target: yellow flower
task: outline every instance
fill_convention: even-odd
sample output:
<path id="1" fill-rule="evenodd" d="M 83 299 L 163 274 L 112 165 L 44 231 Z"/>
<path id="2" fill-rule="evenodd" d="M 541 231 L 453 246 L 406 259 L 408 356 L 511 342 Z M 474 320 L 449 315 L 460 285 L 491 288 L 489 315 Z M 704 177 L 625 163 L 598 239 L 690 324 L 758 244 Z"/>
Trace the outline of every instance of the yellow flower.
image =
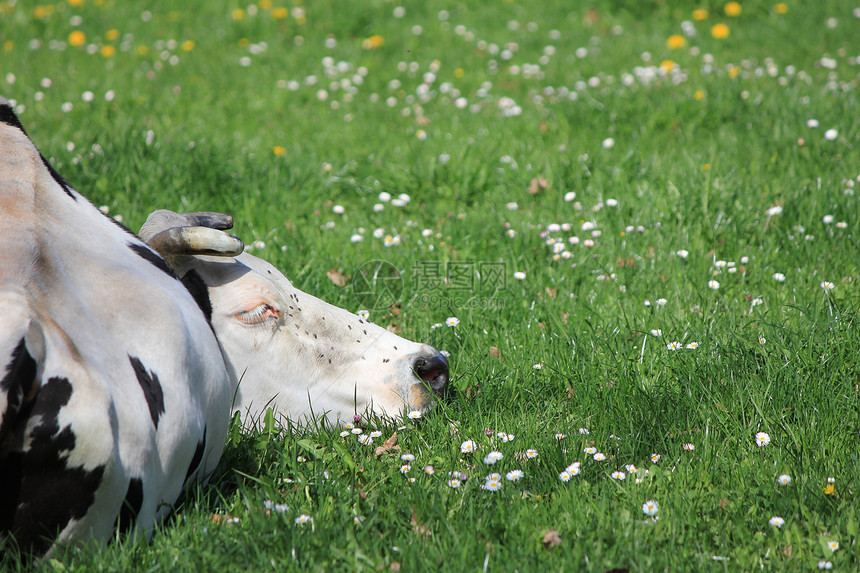
<path id="1" fill-rule="evenodd" d="M 775 11 L 779 14 L 786 14 L 788 11 L 788 6 L 784 3 L 779 3 L 774 6 Z"/>
<path id="2" fill-rule="evenodd" d="M 187 52 L 189 52 L 193 50 L 195 46 L 195 42 L 191 40 L 186 40 L 182 45 L 182 49 Z"/>
<path id="3" fill-rule="evenodd" d="M 827 495 L 834 495 L 835 493 L 835 486 L 832 484 L 827 484 L 824 488 L 824 494 Z"/>
<path id="4" fill-rule="evenodd" d="M 77 47 L 82 46 L 86 41 L 86 36 L 82 31 L 76 30 L 71 32 L 68 38 L 68 42 L 70 46 Z"/>
<path id="5" fill-rule="evenodd" d="M 84 0 L 68 0 L 68 4 L 71 6 L 81 6 L 84 4 Z"/>
<path id="6" fill-rule="evenodd" d="M 249 44 L 249 40 L 246 38 L 241 38 L 238 43 L 239 46 L 243 48 L 247 47 Z"/>
<path id="7" fill-rule="evenodd" d="M 244 10 L 240 9 L 237 9 L 233 10 L 232 15 L 233 20 L 239 21 L 245 18 L 245 14 Z"/>
<path id="8" fill-rule="evenodd" d="M 662 61 L 659 66 L 659 67 L 667 73 L 671 72 L 675 69 L 676 65 L 672 60 L 666 60 Z"/>
<path id="9" fill-rule="evenodd" d="M 734 17 L 741 15 L 742 9 L 740 3 L 732 1 L 726 4 L 724 8 L 725 14 L 729 16 Z"/>
<path id="10" fill-rule="evenodd" d="M 264 9 L 265 10 L 269 10 L 272 8 L 273 4 L 272 0 L 262 0 L 259 4 L 260 8 Z"/>
<path id="11" fill-rule="evenodd" d="M 379 35 L 374 35 L 362 41 L 362 47 L 365 49 L 372 49 L 380 47 L 384 44 L 384 38 Z"/>
<path id="12" fill-rule="evenodd" d="M 708 18 L 708 11 L 705 9 L 696 9 L 698 10 L 694 10 L 692 15 L 694 20 L 700 21 L 704 20 Z"/>
<path id="13" fill-rule="evenodd" d="M 709 171 L 711 168 L 711 164 L 709 163 L 705 163 L 703 166 L 703 170 L 705 171 Z"/>
<path id="14" fill-rule="evenodd" d="M 115 55 L 116 51 L 116 49 L 112 46 L 110 45 L 106 45 L 101 48 L 100 52 L 103 57 L 108 58 L 109 58 Z"/>
<path id="15" fill-rule="evenodd" d="M 275 156 L 282 156 L 286 154 L 286 150 L 287 149 L 282 146 L 276 146 L 273 148 L 273 152 Z"/>
<path id="16" fill-rule="evenodd" d="M 729 27 L 723 23 L 718 23 L 712 27 L 711 32 L 712 36 L 716 39 L 724 39 L 728 37 L 730 33 Z"/>
<path id="17" fill-rule="evenodd" d="M 148 54 L 148 47 L 146 46 L 141 45 L 136 48 L 136 54 L 141 57 L 144 56 Z"/>
<path id="18" fill-rule="evenodd" d="M 458 68 L 454 70 L 454 76 L 459 79 L 460 78 L 464 77 L 466 71 L 462 68 Z"/>
<path id="19" fill-rule="evenodd" d="M 8 52 L 12 51 L 14 48 L 14 42 L 10 40 L 7 40 L 4 44 L 4 49 L 7 53 Z"/>
<path id="20" fill-rule="evenodd" d="M 289 10 L 285 7 L 277 7 L 279 8 L 274 8 L 271 12 L 272 17 L 276 19 L 282 19 L 286 18 L 289 14 Z"/>
<path id="21" fill-rule="evenodd" d="M 118 30 L 116 29 L 110 29 L 106 34 L 106 39 L 110 41 L 116 40 L 119 36 L 120 34 Z"/>
<path id="22" fill-rule="evenodd" d="M 735 78 L 740 72 L 740 67 L 732 65 L 731 65 L 728 70 L 730 79 L 731 78 Z"/>
<path id="23" fill-rule="evenodd" d="M 703 100 L 705 96 L 705 92 L 702 90 L 697 90 L 694 94 L 693 98 L 699 101 Z"/>
<path id="24" fill-rule="evenodd" d="M 676 34 L 669 37 L 667 41 L 667 47 L 670 49 L 677 49 L 686 46 L 687 42 L 685 38 L 680 35 Z"/>

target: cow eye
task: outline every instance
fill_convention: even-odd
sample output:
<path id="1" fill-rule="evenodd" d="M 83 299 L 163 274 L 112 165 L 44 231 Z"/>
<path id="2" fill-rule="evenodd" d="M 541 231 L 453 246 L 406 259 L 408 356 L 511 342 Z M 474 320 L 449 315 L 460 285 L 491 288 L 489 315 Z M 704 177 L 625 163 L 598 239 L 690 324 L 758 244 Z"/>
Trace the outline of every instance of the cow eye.
<path id="1" fill-rule="evenodd" d="M 280 315 L 279 311 L 269 304 L 263 303 L 249 310 L 240 312 L 235 315 L 237 319 L 247 324 L 261 324 L 271 319 L 277 319 Z"/>

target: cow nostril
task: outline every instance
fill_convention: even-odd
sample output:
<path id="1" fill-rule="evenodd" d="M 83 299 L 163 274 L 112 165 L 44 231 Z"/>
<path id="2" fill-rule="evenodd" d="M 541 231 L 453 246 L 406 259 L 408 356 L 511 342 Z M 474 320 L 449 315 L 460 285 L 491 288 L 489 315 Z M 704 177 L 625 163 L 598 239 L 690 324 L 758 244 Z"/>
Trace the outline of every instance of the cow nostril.
<path id="1" fill-rule="evenodd" d="M 441 395 L 447 386 L 449 375 L 449 368 L 447 360 L 443 354 L 436 354 L 435 356 L 418 358 L 413 365 L 413 369 L 417 376 L 436 394 Z"/>

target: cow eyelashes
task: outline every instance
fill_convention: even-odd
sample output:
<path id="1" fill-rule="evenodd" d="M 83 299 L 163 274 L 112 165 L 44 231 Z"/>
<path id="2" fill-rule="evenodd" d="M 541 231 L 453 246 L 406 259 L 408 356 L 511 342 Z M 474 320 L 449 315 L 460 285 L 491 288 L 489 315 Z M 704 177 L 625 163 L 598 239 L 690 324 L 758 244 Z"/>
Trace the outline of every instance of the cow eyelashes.
<path id="1" fill-rule="evenodd" d="M 240 312 L 235 315 L 237 319 L 247 324 L 261 324 L 272 318 L 277 319 L 280 315 L 279 311 L 269 304 L 261 304 L 250 310 Z"/>

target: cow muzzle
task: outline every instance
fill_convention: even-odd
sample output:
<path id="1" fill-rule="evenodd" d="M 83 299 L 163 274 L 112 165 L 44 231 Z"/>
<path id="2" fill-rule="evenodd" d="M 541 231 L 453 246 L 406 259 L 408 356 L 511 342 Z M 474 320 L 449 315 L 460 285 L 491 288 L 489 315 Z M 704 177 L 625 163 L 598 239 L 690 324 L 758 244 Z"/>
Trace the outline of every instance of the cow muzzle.
<path id="1" fill-rule="evenodd" d="M 449 378 L 449 367 L 447 359 L 444 355 L 438 353 L 430 357 L 423 357 L 417 358 L 413 364 L 413 370 L 417 376 L 421 379 L 426 387 L 433 391 L 438 397 L 443 397 L 448 386 Z"/>

